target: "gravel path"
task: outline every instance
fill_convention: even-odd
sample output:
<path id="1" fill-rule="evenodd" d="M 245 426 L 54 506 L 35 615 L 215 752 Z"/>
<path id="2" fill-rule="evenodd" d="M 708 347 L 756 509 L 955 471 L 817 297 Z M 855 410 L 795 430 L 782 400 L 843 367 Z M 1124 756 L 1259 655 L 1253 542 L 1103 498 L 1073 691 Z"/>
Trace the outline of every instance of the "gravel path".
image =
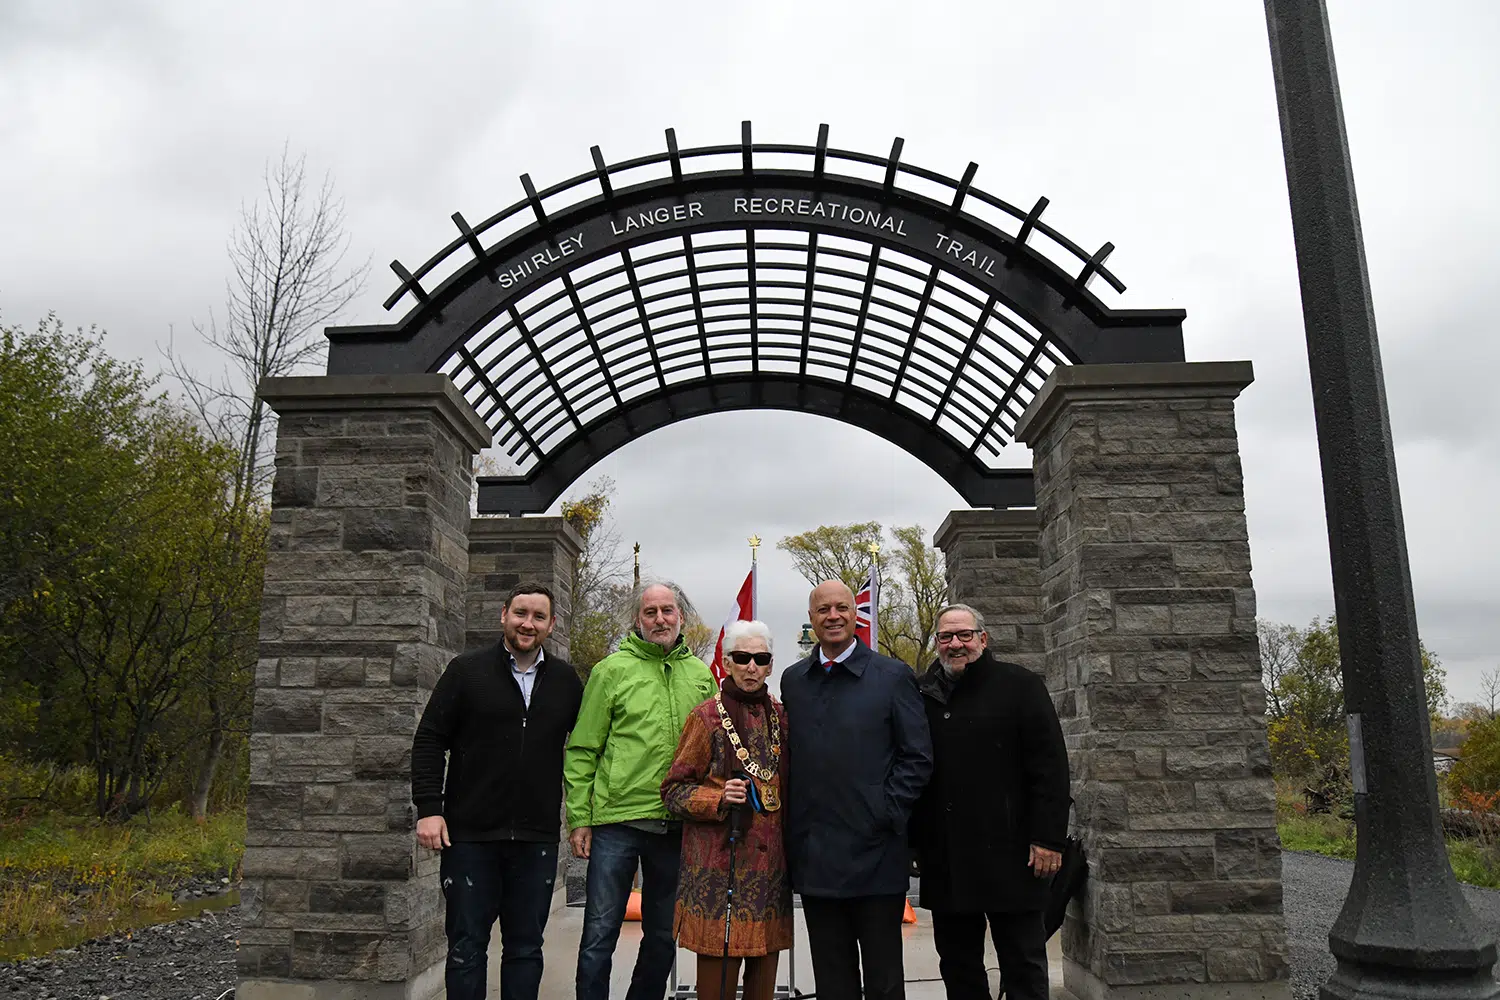
<path id="1" fill-rule="evenodd" d="M 144 929 L 127 938 L 118 934 L 25 962 L 0 964 L 0 1000 L 8 996 L 61 1000 L 230 1000 L 235 979 L 234 954 L 239 925 L 238 906 L 219 912 L 207 912 L 196 918 Z M 1327 934 L 1345 899 L 1353 869 L 1352 863 L 1313 855 L 1283 852 L 1284 902 L 1288 925 L 1292 993 L 1295 1000 L 1316 1000 L 1318 988 L 1333 971 L 1334 961 L 1327 951 Z M 1464 886 L 1464 892 L 1479 918 L 1500 939 L 1500 891 Z M 569 871 L 570 897 L 579 892 L 582 871 Z"/>
<path id="2" fill-rule="evenodd" d="M 23 997 L 32 1000 L 168 1000 L 229 1000 L 235 985 L 235 950 L 240 924 L 238 906 L 217 912 L 206 911 L 198 917 L 141 929 L 129 936 L 113 935 L 22 962 L 0 964 L 0 997 Z"/>
<path id="3" fill-rule="evenodd" d="M 1319 988 L 1335 970 L 1335 959 L 1328 953 L 1327 936 L 1346 898 L 1354 866 L 1352 862 L 1310 854 L 1283 852 L 1284 909 L 1288 923 L 1291 983 L 1294 1000 L 1316 1000 Z M 1461 887 L 1476 915 L 1496 938 L 1500 940 L 1500 891 L 1465 885 Z"/>

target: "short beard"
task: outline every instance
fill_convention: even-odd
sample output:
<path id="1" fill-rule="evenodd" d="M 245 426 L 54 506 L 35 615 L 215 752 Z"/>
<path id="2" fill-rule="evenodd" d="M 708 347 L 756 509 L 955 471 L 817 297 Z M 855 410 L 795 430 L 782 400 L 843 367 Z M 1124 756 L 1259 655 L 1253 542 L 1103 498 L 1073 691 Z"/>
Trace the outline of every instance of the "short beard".
<path id="1" fill-rule="evenodd" d="M 956 658 L 952 662 L 946 657 L 939 657 L 939 661 L 943 668 L 951 675 L 956 676 L 964 672 L 971 663 L 967 658 Z"/>
<path id="2" fill-rule="evenodd" d="M 659 641 L 643 631 L 642 635 L 647 641 L 660 646 L 663 650 L 670 651 L 677 643 L 681 636 L 680 631 L 672 635 L 668 641 Z"/>

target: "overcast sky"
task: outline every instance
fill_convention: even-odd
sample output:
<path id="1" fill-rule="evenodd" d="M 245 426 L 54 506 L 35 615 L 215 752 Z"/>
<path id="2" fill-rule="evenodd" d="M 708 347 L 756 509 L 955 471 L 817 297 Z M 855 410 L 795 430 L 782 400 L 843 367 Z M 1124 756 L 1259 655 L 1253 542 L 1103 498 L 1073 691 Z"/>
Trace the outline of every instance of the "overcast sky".
<path id="1" fill-rule="evenodd" d="M 1258 377 L 1238 406 L 1256 587 L 1262 615 L 1299 624 L 1332 611 L 1326 536 L 1280 143 L 1262 5 L 1255 2 L 718 3 L 270 2 L 0 0 L 0 322 L 29 326 L 51 309 L 70 325 L 100 325 L 113 353 L 156 365 L 169 335 L 204 368 L 216 364 L 190 331 L 224 300 L 225 240 L 267 163 L 286 143 L 318 175 L 329 171 L 345 200 L 354 256 L 374 261 L 368 289 L 342 321 L 384 323 L 392 257 L 415 265 L 452 237 L 452 211 L 480 220 L 519 197 L 518 173 L 529 170 L 540 186 L 587 169 L 594 142 L 614 161 L 661 148 L 663 127 L 675 127 L 683 146 L 738 141 L 740 119 L 753 119 L 757 141 L 810 142 L 827 121 L 835 145 L 881 153 L 903 135 L 906 161 L 954 175 L 978 160 L 977 186 L 1020 206 L 1048 195 L 1050 222 L 1088 248 L 1113 240 L 1112 269 L 1130 286 L 1121 306 L 1185 308 L 1189 360 L 1251 359 Z M 1500 664 L 1498 401 L 1496 178 L 1500 176 L 1500 6 L 1489 0 L 1442 0 L 1418 7 L 1393 0 L 1330 0 L 1331 13 L 1380 331 L 1422 637 L 1446 662 L 1454 694 L 1473 698 L 1479 674 Z M 935 529 L 960 498 L 922 463 L 859 429 L 796 413 L 736 413 L 687 421 L 629 445 L 589 473 L 614 477 L 622 538 L 641 543 L 648 570 L 679 579 L 710 620 L 721 617 L 748 565 L 747 535 L 762 535 L 762 599 L 785 665 L 804 614 L 806 589 L 773 541 L 819 524 L 874 519 Z"/>

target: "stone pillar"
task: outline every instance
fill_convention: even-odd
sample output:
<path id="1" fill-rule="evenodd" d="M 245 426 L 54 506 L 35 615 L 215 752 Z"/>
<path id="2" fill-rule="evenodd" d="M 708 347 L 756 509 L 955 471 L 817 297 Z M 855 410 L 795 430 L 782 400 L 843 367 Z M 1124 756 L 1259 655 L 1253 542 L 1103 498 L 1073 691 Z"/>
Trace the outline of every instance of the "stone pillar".
<path id="1" fill-rule="evenodd" d="M 445 375 L 279 377 L 262 382 L 259 395 L 280 415 L 252 730 L 243 927 L 239 950 L 239 1000 L 424 1000 L 441 991 L 445 948 L 437 853 L 416 848 L 410 792 L 411 735 L 437 676 L 463 643 L 472 456 L 489 442 L 491 434 Z"/>
<path id="2" fill-rule="evenodd" d="M 1075 818 L 1090 857 L 1091 875 L 1083 906 L 1073 907 L 1064 929 L 1065 983 L 1078 1000 L 1159 997 L 1263 998 L 1288 996 L 1280 862 L 1233 401 L 1253 377 L 1249 362 L 1076 366 L 1056 369 L 1019 422 L 1017 437 L 1033 447 L 1041 531 L 1040 560 L 1049 680 L 1059 685 L 1074 778 Z"/>
<path id="3" fill-rule="evenodd" d="M 937 532 L 933 544 L 944 553 L 950 601 L 971 605 L 984 615 L 991 650 L 997 658 L 1015 662 L 1044 676 L 1046 670 L 1040 598 L 1039 530 L 1036 510 L 972 509 L 951 512 Z"/>
<path id="4" fill-rule="evenodd" d="M 466 649 L 497 641 L 502 635 L 501 615 L 507 593 L 522 581 L 546 585 L 554 594 L 558 622 L 546 645 L 547 652 L 568 658 L 575 564 L 584 542 L 575 529 L 562 517 L 502 517 L 484 516 L 471 519 L 469 533 L 469 559 Z"/>

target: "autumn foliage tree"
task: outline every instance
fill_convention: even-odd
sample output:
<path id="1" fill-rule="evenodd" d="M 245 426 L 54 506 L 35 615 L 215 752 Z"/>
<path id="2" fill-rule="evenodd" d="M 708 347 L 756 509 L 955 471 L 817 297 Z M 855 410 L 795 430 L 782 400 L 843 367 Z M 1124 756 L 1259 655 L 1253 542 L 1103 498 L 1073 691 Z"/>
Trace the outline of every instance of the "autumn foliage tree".
<path id="1" fill-rule="evenodd" d="M 1259 623 L 1270 710 L 1268 723 L 1273 769 L 1279 778 L 1299 782 L 1316 805 L 1326 806 L 1347 796 L 1349 789 L 1349 747 L 1337 621 L 1332 615 L 1300 629 L 1268 622 Z M 1445 672 L 1438 657 L 1423 645 L 1420 650 L 1429 715 L 1436 719 L 1447 702 Z M 1268 648 L 1275 662 L 1266 665 Z"/>
<path id="2" fill-rule="evenodd" d="M 916 669 L 924 669 L 934 656 L 937 613 L 946 602 L 947 589 L 943 555 L 927 543 L 926 531 L 919 525 L 893 528 L 889 539 L 879 522 L 865 522 L 847 525 L 826 525 L 780 539 L 776 547 L 788 554 L 799 573 L 814 586 L 828 579 L 839 579 L 857 594 L 873 564 L 879 567 L 881 586 L 877 641 L 881 652 L 904 661 Z"/>
<path id="3" fill-rule="evenodd" d="M 194 420 L 160 395 L 140 367 L 109 358 L 98 335 L 68 332 L 53 318 L 32 333 L 0 328 L 0 466 L 8 470 L 0 494 L 0 693 L 6 704 L 4 742 L 15 755 L 63 766 L 85 765 L 94 772 L 99 815 L 129 815 L 145 808 L 169 782 L 188 798 L 214 723 L 206 702 L 217 698 L 230 717 L 248 719 L 248 702 L 238 703 L 229 688 L 248 691 L 249 678 L 223 672 L 213 652 L 228 638 L 254 636 L 260 592 L 259 560 L 248 566 L 230 555 L 239 538 L 264 537 L 263 514 L 248 515 L 233 505 L 235 452 L 207 438 Z"/>

